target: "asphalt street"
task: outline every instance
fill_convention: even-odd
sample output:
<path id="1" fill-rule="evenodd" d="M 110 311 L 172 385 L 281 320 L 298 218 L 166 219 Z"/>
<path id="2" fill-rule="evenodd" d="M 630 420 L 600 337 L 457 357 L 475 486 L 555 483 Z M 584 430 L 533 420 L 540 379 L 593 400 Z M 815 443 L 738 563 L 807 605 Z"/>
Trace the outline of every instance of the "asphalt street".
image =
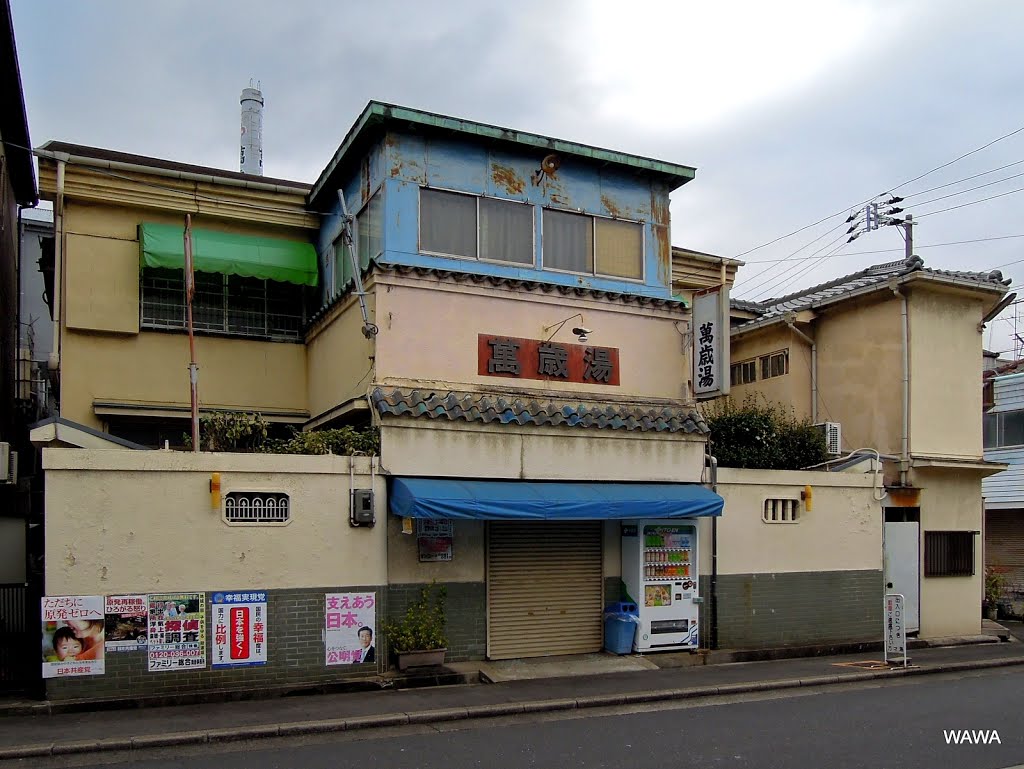
<path id="1" fill-rule="evenodd" d="M 80 769 L 123 766 L 138 769 L 335 769 L 348 766 L 364 769 L 440 769 L 556 767 L 663 769 L 750 767 L 758 769 L 842 769 L 857 767 L 996 769 L 1024 764 L 1024 671 L 1020 668 L 1001 669 L 721 698 L 705 703 L 656 704 L 573 714 L 543 714 L 296 738 L 157 751 L 99 763 L 100 756 L 75 756 L 72 763 Z M 985 733 L 988 744 L 947 744 L 947 732 Z M 67 756 L 4 762 L 2 766 L 68 766 Z"/>

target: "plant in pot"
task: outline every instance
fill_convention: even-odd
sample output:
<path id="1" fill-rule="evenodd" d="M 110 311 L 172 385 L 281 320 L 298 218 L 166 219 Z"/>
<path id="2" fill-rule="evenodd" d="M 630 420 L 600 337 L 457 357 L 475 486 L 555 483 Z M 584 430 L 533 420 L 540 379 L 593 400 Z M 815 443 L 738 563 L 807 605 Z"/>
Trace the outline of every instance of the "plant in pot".
<path id="1" fill-rule="evenodd" d="M 443 664 L 448 640 L 445 635 L 446 615 L 445 611 L 446 587 L 432 583 L 422 588 L 419 599 L 412 602 L 400 620 L 385 624 L 390 649 L 397 655 L 399 670 L 403 671 L 408 668 Z"/>
<path id="2" fill-rule="evenodd" d="M 986 619 L 997 619 L 998 603 L 1002 595 L 1006 580 L 1004 575 L 995 567 L 986 567 L 985 573 L 984 590 L 984 606 Z"/>

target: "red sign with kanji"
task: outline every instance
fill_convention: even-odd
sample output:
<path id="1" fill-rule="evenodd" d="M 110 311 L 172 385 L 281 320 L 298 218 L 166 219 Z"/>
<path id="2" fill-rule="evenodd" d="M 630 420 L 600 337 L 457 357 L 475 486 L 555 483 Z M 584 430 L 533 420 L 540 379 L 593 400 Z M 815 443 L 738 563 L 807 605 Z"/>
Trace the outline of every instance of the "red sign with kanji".
<path id="1" fill-rule="evenodd" d="M 619 348 L 566 343 L 482 334 L 478 334 L 478 374 L 484 376 L 620 386 Z"/>

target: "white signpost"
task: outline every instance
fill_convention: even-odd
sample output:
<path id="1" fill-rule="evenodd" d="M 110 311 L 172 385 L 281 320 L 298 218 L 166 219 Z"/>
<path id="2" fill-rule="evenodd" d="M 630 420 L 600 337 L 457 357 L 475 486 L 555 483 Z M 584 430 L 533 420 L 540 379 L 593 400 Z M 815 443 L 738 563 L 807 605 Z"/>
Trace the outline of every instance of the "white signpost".
<path id="1" fill-rule="evenodd" d="M 884 639 L 885 663 L 890 664 L 902 662 L 904 668 L 908 664 L 904 606 L 904 596 L 900 594 L 885 594 L 884 609 L 885 620 Z"/>
<path id="2" fill-rule="evenodd" d="M 729 286 L 720 286 L 694 294 L 692 302 L 692 340 L 693 388 L 696 399 L 701 400 L 727 395 L 730 389 L 729 322 Z"/>

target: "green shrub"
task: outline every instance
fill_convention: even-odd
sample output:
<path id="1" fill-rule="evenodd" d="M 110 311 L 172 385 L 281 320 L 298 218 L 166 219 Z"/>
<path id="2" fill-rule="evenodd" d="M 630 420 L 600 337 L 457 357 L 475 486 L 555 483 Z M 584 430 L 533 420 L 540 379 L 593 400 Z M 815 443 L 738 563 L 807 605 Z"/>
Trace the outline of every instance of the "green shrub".
<path id="1" fill-rule="evenodd" d="M 348 426 L 339 428 L 302 432 L 291 427 L 291 436 L 284 439 L 268 437 L 271 425 L 258 413 L 220 412 L 210 412 L 200 416 L 200 449 L 204 451 L 235 452 L 248 452 L 315 455 L 333 454 L 343 456 L 374 456 L 379 454 L 380 442 L 379 430 L 371 426 L 359 428 Z M 185 436 L 185 446 L 191 449 L 191 436 Z"/>
<path id="2" fill-rule="evenodd" d="M 445 633 L 446 616 L 445 607 L 447 593 L 445 585 L 437 585 L 433 582 L 421 589 L 420 598 L 410 604 L 401 620 L 384 624 L 388 643 L 392 651 L 399 653 L 412 651 L 442 649 L 447 647 L 448 642 Z"/>
<path id="3" fill-rule="evenodd" d="M 267 439 L 270 425 L 259 413 L 254 414 L 234 412 L 215 411 L 201 415 L 199 422 L 200 450 L 223 452 L 248 452 L 259 451 Z M 184 443 L 190 450 L 192 446 L 191 436 L 186 434 Z"/>
<path id="4" fill-rule="evenodd" d="M 730 398 L 715 402 L 704 413 L 710 429 L 710 449 L 721 467 L 760 469 L 802 469 L 828 460 L 824 435 L 807 420 L 800 420 L 781 404 L 758 400 L 749 395 L 740 405 Z"/>

